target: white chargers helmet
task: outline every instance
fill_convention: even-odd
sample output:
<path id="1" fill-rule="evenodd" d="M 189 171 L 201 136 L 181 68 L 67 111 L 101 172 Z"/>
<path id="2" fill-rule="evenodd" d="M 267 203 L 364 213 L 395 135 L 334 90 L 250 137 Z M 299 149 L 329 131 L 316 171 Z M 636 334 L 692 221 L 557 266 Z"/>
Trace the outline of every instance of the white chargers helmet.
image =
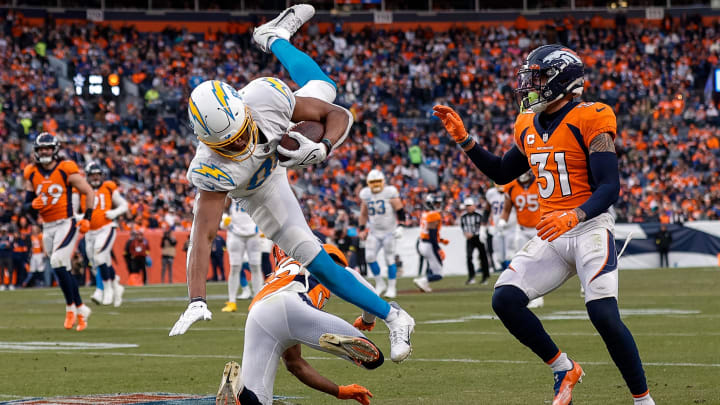
<path id="1" fill-rule="evenodd" d="M 367 177 L 366 182 L 368 186 L 373 193 L 380 193 L 384 189 L 385 181 L 383 173 L 380 170 L 374 169 L 369 172 Z"/>
<path id="2" fill-rule="evenodd" d="M 193 90 L 188 101 L 189 120 L 198 139 L 220 155 L 236 161 L 243 161 L 252 156 L 257 145 L 258 137 L 258 130 L 248 107 L 243 101 L 236 89 L 226 83 L 216 80 L 204 81 Z"/>

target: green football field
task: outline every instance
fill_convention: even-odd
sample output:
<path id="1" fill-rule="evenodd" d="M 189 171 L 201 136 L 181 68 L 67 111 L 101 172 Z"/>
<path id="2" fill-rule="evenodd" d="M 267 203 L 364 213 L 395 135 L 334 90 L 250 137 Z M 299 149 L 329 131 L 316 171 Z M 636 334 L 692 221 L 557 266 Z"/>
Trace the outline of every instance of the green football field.
<path id="1" fill-rule="evenodd" d="M 122 308 L 94 306 L 88 330 L 81 332 L 63 330 L 64 306 L 59 288 L 0 292 L 0 357 L 1 361 L 0 402 L 32 397 L 46 397 L 109 393 L 157 392 L 215 395 L 224 363 L 232 359 L 241 361 L 246 304 L 236 313 L 221 313 L 227 285 L 215 282 L 209 286 L 209 304 L 215 319 L 194 325 L 185 336 L 168 338 L 169 330 L 186 305 L 185 285 L 127 288 Z M 409 360 L 399 365 L 388 361 L 378 369 L 371 372 L 306 347 L 303 353 L 314 367 L 340 385 L 355 383 L 368 387 L 374 394 L 373 404 L 549 404 L 552 399 L 552 372 L 527 349 L 518 343 L 494 316 L 490 305 L 492 286 L 464 286 L 464 278 L 453 277 L 434 284 L 435 294 L 416 294 L 408 280 L 401 280 L 398 301 L 418 322 L 413 337 L 414 352 Z M 620 305 L 624 320 L 637 341 L 652 394 L 658 404 L 720 404 L 720 272 L 719 268 L 630 271 L 621 272 Z M 575 391 L 574 404 L 633 404 L 628 390 L 585 313 L 577 278 L 572 278 L 565 286 L 546 297 L 545 307 L 536 311 L 558 346 L 583 365 L 586 375 Z M 283 403 L 306 404 L 329 404 L 342 402 L 325 394 L 308 389 L 280 366 L 275 386 L 275 396 L 289 397 Z M 360 311 L 336 298 L 325 309 L 351 322 Z M 369 336 L 390 357 L 386 326 L 381 323 Z M 83 298 L 89 297 L 92 289 L 82 288 Z"/>

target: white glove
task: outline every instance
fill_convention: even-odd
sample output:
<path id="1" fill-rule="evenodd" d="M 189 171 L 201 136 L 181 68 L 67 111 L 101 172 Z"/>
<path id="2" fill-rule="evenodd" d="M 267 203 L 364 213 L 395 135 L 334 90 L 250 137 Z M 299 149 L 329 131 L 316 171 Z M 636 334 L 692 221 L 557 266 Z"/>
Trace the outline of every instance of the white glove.
<path id="1" fill-rule="evenodd" d="M 192 324 L 199 320 L 212 320 L 212 314 L 207 307 L 207 303 L 200 301 L 190 303 L 185 311 L 180 317 L 171 330 L 168 336 L 174 336 L 184 334 Z"/>
<path id="2" fill-rule="evenodd" d="M 505 231 L 507 228 L 507 221 L 501 218 L 498 221 L 497 227 L 499 232 L 501 233 Z"/>
<path id="3" fill-rule="evenodd" d="M 403 234 L 403 231 L 401 227 L 396 227 L 394 231 L 393 232 L 393 237 L 396 239 L 401 239 Z"/>
<path id="4" fill-rule="evenodd" d="M 487 242 L 487 227 L 483 225 L 481 225 L 479 231 L 479 239 L 481 243 L 486 244 Z"/>
<path id="5" fill-rule="evenodd" d="M 281 154 L 289 158 L 289 159 L 283 162 L 280 162 L 280 165 L 286 167 L 305 167 L 322 162 L 327 158 L 327 147 L 322 143 L 315 142 L 305 137 L 297 131 L 291 131 L 287 134 L 299 143 L 298 149 L 294 150 L 289 150 L 279 145 L 277 147 L 277 151 Z"/>

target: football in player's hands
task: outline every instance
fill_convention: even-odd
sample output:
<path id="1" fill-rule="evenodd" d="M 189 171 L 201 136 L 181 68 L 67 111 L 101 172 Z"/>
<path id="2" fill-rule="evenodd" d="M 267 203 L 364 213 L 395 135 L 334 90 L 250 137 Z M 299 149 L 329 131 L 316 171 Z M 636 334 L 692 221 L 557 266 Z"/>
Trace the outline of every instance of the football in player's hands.
<path id="1" fill-rule="evenodd" d="M 325 127 L 323 123 L 315 121 L 302 121 L 289 129 L 281 138 L 279 145 L 288 150 L 297 150 L 300 146 L 298 141 L 292 138 L 289 133 L 291 132 L 295 132 L 312 141 L 318 143 L 322 141 L 325 133 Z M 286 161 L 290 158 L 284 155 L 278 151 L 278 158 L 280 162 Z"/>

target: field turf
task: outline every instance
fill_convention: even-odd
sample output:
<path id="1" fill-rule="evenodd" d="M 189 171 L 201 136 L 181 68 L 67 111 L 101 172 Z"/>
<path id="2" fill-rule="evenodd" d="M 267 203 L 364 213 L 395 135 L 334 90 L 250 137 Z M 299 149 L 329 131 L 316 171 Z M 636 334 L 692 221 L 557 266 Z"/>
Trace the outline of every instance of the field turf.
<path id="1" fill-rule="evenodd" d="M 224 363 L 232 359 L 241 361 L 246 304 L 236 313 L 222 313 L 226 284 L 210 283 L 208 301 L 215 319 L 195 324 L 185 336 L 170 338 L 166 335 L 186 304 L 186 287 L 182 285 L 127 288 L 122 308 L 93 306 L 89 329 L 81 332 L 63 330 L 64 306 L 59 288 L 0 292 L 0 357 L 1 361 L 0 402 L 25 398 L 108 393 L 154 392 L 214 395 Z M 451 277 L 433 285 L 437 292 L 430 294 L 415 293 L 408 278 L 401 280 L 398 302 L 413 315 L 418 323 L 413 337 L 414 351 L 409 361 L 398 365 L 388 361 L 376 371 L 367 371 L 307 347 L 302 352 L 314 367 L 338 384 L 363 384 L 375 394 L 372 404 L 549 404 L 552 399 L 552 373 L 533 353 L 519 344 L 493 315 L 490 305 L 492 286 L 464 286 L 464 278 Z M 652 395 L 658 404 L 720 404 L 720 272 L 719 268 L 622 271 L 619 308 L 639 347 Z M 633 404 L 626 387 L 599 337 L 586 317 L 576 277 L 545 298 L 545 307 L 536 311 L 558 346 L 583 365 L 587 375 L 575 390 L 574 404 Z M 274 394 L 291 398 L 284 403 L 305 404 L 336 404 L 342 401 L 307 388 L 280 366 Z M 325 308 L 351 322 L 360 311 L 336 298 Z M 387 328 L 381 323 L 369 336 L 389 356 Z M 73 349 L 58 344 L 70 342 L 137 345 L 133 347 L 100 347 Z M 89 304 L 90 287 L 80 291 Z M 24 342 L 43 342 L 24 346 L 21 351 L 16 344 Z"/>

